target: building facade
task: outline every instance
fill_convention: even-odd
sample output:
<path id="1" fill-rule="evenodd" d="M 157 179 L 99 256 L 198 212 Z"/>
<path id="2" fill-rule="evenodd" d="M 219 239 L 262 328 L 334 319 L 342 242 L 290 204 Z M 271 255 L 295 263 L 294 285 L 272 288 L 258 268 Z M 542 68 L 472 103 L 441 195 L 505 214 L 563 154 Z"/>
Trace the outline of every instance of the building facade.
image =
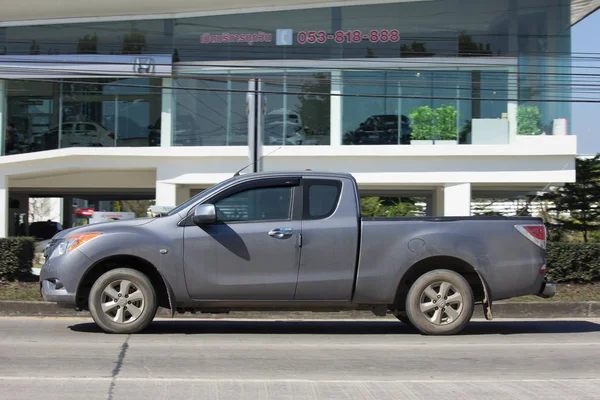
<path id="1" fill-rule="evenodd" d="M 156 199 L 158 205 L 173 206 L 234 173 L 248 163 L 248 80 L 260 78 L 265 96 L 263 146 L 265 171 L 306 169 L 350 172 L 355 176 L 363 193 L 426 198 L 430 215 L 469 215 L 472 198 L 521 195 L 575 180 L 576 132 L 570 132 L 570 112 L 576 79 L 571 67 L 571 27 L 599 6 L 595 0 L 507 0 L 295 1 L 202 1 L 174 0 L 166 4 L 157 1 L 103 2 L 102 6 L 66 0 L 50 11 L 42 1 L 37 7 L 10 0 L 0 22 L 0 131 L 3 135 L 0 171 L 0 237 L 15 233 L 31 197 L 63 197 L 63 225 L 68 226 L 73 199 Z"/>

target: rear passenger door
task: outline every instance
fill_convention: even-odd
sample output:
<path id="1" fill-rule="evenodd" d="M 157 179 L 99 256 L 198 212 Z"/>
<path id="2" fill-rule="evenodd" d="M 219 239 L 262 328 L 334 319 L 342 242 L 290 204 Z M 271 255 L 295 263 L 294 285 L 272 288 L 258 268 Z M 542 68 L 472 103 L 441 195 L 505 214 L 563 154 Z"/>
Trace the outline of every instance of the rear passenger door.
<path id="1" fill-rule="evenodd" d="M 311 177 L 304 177 L 303 182 L 302 248 L 295 300 L 335 301 L 350 301 L 353 289 L 358 248 L 359 222 L 357 211 L 358 202 L 354 185 L 350 179 L 338 179 Z"/>

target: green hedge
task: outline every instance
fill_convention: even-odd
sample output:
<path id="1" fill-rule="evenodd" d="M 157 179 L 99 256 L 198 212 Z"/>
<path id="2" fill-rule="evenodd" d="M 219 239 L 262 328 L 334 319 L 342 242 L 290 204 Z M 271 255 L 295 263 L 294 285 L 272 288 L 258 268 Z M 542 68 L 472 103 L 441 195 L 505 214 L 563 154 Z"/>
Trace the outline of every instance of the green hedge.
<path id="1" fill-rule="evenodd" d="M 17 280 L 31 275 L 31 269 L 33 266 L 33 262 L 35 251 L 35 238 L 25 237 L 0 238 L 0 280 Z"/>
<path id="2" fill-rule="evenodd" d="M 548 270 L 547 274 L 549 278 L 556 282 L 576 282 L 587 283 L 596 281 L 600 281 L 600 244 L 592 243 L 551 242 L 548 242 L 547 251 L 547 266 Z"/>

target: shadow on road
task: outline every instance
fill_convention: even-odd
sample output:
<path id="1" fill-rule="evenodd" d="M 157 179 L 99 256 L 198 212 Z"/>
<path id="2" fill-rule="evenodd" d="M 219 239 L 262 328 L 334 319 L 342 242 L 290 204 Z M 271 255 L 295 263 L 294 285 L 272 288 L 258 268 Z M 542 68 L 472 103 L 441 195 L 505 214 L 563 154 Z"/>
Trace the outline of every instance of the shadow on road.
<path id="1" fill-rule="evenodd" d="M 345 321 L 259 321 L 228 321 L 177 320 L 173 321 L 155 321 L 144 331 L 138 334 L 149 335 L 172 334 L 315 334 L 342 335 L 420 334 L 413 328 L 399 322 Z M 600 332 L 600 324 L 584 321 L 542 321 L 529 320 L 512 322 L 506 321 L 471 322 L 460 335 L 502 335 L 575 333 Z M 99 333 L 103 332 L 93 323 L 80 323 L 69 327 L 72 331 L 92 333 Z"/>

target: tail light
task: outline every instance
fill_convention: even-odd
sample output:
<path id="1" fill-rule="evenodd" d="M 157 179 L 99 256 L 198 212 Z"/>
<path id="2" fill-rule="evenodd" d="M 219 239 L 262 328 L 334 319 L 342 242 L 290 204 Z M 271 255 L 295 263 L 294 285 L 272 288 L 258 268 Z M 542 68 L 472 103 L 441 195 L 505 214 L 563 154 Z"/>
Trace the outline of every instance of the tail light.
<path id="1" fill-rule="evenodd" d="M 547 235 L 546 233 L 546 229 L 544 225 L 515 225 L 515 228 L 528 239 L 535 244 L 541 248 L 546 249 L 546 239 Z"/>

